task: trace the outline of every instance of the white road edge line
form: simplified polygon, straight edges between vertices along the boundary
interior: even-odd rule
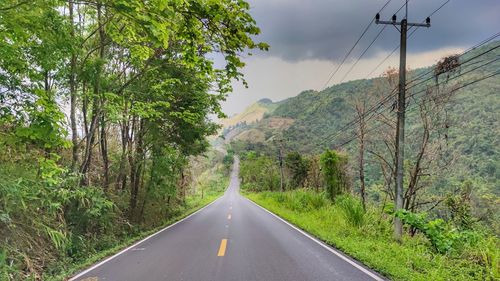
[[[386,280],[381,278],[369,270],[360,265],[349,258],[342,253],[332,248],[321,241],[295,226],[290,223],[282,218],[263,207],[254,202],[246,197],[241,196],[253,204],[270,214],[281,221],[302,234],[315,242],[327,250],[336,255],[361,271],[375,280],[380,281],[384,281]]]
[[[169,225],[155,233],[139,241],[117,253],[110,257],[109,257],[102,261],[79,273],[68,280],[69,281],[73,281],[91,271],[113,259],[122,254],[134,248],[140,244],[159,234],[172,227],[179,223],[180,223],[188,219],[198,213],[202,211],[206,208],[215,203],[225,195],[223,195],[218,198],[212,202],[182,219],[170,225]]]

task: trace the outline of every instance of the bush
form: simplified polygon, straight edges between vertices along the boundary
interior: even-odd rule
[[[292,210],[299,212],[306,212],[319,209],[328,204],[328,202],[323,194],[314,193],[309,191],[303,190],[295,190],[288,192],[283,193],[281,192],[262,192],[260,193],[263,198],[269,198],[281,204],[285,207]]]
[[[430,242],[434,249],[436,251],[440,253],[447,253],[452,251],[459,252],[466,246],[471,245],[475,245],[480,240],[482,235],[475,231],[470,230],[460,231],[454,227],[451,223],[444,221],[443,219],[427,220],[427,215],[424,213],[415,213],[405,210],[399,210],[395,215],[402,220],[404,224],[413,227],[423,233]]]
[[[47,270],[56,263],[60,263],[67,258],[74,259],[87,258],[88,254],[94,252],[104,234],[111,232],[117,226],[115,218],[117,212],[113,204],[101,189],[90,187],[78,187],[75,183],[78,179],[59,167],[52,158],[40,159],[39,177],[31,176],[16,178],[4,171],[0,171],[0,277],[3,281],[2,275],[11,272],[14,280],[21,279]]]
[[[364,224],[365,220],[365,211],[360,201],[356,199],[349,195],[342,195],[338,196],[335,203],[342,210],[345,220],[350,224],[358,228]]]

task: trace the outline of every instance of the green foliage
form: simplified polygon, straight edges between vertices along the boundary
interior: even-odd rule
[[[321,195],[311,193],[300,189],[295,190],[283,193],[278,193],[266,191],[261,193],[261,196],[265,198],[269,197],[272,198],[288,209],[296,211],[301,212],[313,211],[319,209],[328,204],[326,198],[320,194]]]
[[[48,155],[50,157],[41,157],[38,159],[40,180],[41,179],[45,185],[52,187],[57,187],[63,183],[63,177],[68,171],[64,168],[57,164],[57,162],[61,157],[58,155],[53,153]]]
[[[241,158],[240,167],[240,176],[242,183],[242,188],[254,191],[277,190],[279,189],[280,181],[279,168],[277,162],[273,159],[267,156],[258,156],[254,153],[250,152]]]
[[[75,248],[74,237],[85,237],[98,234],[105,224],[110,231],[112,226],[116,227],[114,204],[108,199],[100,189],[88,187],[74,187],[76,178],[66,175],[59,174],[62,170],[50,160],[42,165],[42,180],[17,179],[13,181],[8,174],[0,173],[0,224],[2,228],[1,243],[5,247],[9,262],[15,266],[22,261],[31,260],[49,264],[67,253],[71,256],[77,254],[84,258],[87,253],[81,248]],[[31,243],[36,243],[36,247],[29,252],[25,253]],[[86,240],[87,247],[97,241]],[[19,273],[9,266],[8,271],[15,272],[14,277]]]
[[[36,100],[33,105],[25,108],[26,109],[27,121],[19,120],[15,128],[11,139],[13,143],[19,142],[21,143],[32,144],[41,149],[48,150],[63,147],[69,147],[69,142],[65,139],[67,135],[64,125],[64,115],[59,108],[51,93],[40,90],[37,90]]]
[[[416,214],[405,210],[400,210],[394,214],[402,220],[404,224],[408,225],[422,232],[429,240],[436,251],[440,253],[447,253],[453,250],[459,251],[466,245],[476,245],[480,238],[478,233],[473,231],[468,230],[460,231],[453,227],[450,223],[446,222],[442,219],[428,220],[425,213]]]
[[[320,161],[323,175],[325,180],[327,195],[329,199],[333,201],[339,194],[345,193],[348,189],[347,176],[346,171],[347,157],[335,151],[331,150],[326,150],[321,156]]]
[[[285,165],[291,177],[290,183],[291,181],[292,188],[303,187],[307,176],[308,170],[308,164],[306,160],[297,152],[291,152],[286,155],[285,160]]]
[[[463,229],[472,229],[473,220],[471,210],[472,209],[471,205],[472,181],[466,181],[463,185],[461,191],[459,195],[450,196],[445,202],[450,212],[451,218],[454,223],[458,228]]]
[[[335,200],[335,204],[340,207],[343,212],[346,221],[353,226],[359,228],[364,225],[365,219],[365,211],[360,201],[356,199],[349,195],[340,195],[342,196],[337,196]]]
[[[229,172],[234,162],[234,158],[235,154],[234,155],[234,150],[230,149],[228,149],[226,154],[223,159],[223,162],[226,173],[229,174]]]

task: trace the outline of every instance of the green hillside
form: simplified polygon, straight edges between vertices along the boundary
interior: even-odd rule
[[[279,103],[274,103],[269,99],[262,99],[248,107],[242,112],[231,117],[223,120],[221,122],[224,128],[228,128],[236,126],[242,123],[249,124],[254,123],[261,120],[265,115],[273,112],[279,105]]]

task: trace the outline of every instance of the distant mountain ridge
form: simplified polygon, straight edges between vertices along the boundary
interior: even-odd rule
[[[266,114],[270,114],[279,106],[280,102],[275,103],[270,99],[264,98],[249,106],[244,111],[226,119],[222,119],[221,123],[224,129],[226,129],[243,123],[246,124],[251,124],[259,121],[263,119]]]

